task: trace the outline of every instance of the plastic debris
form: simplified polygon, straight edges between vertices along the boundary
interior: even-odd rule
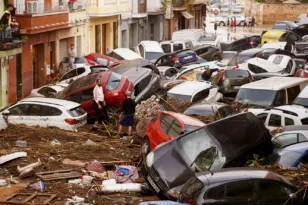
[[[17,169],[19,173],[21,173],[28,169],[33,168],[33,169],[37,167],[41,166],[42,163],[41,162],[39,158],[38,161],[38,162],[30,164],[26,166],[21,168],[21,167],[18,166]]]
[[[93,141],[89,139],[83,144],[86,146],[98,146],[98,144]]]
[[[29,185],[30,187],[35,189],[36,190],[41,191],[39,192],[43,192],[47,187],[44,183],[43,181],[39,181],[33,184]]]
[[[21,140],[17,140],[15,145],[17,146],[15,147],[23,147],[21,148],[26,147],[27,147],[27,141]]]
[[[115,179],[118,183],[131,183],[135,180],[139,178],[138,175],[138,171],[136,167],[132,166],[119,166],[115,172],[113,173],[111,178]]]
[[[55,146],[56,145],[61,145],[61,143],[56,139],[54,139],[51,143],[51,145]]]
[[[8,185],[7,184],[6,180],[2,179],[0,179],[0,187],[4,186]]]
[[[90,185],[92,183],[93,179],[93,177],[91,176],[82,176],[82,183],[85,185]]]
[[[69,180],[68,183],[73,184],[78,184],[82,183],[82,179],[72,179],[74,180]]]
[[[124,184],[114,184],[102,185],[101,187],[101,191],[105,193],[109,193],[118,192],[122,193],[125,192],[141,192],[142,190],[142,185],[137,183],[128,183]]]
[[[89,172],[92,171],[101,173],[105,172],[105,170],[101,164],[101,163],[96,160],[94,160],[91,162],[90,163],[87,168]]]
[[[26,157],[27,155],[27,153],[25,152],[15,152],[17,153],[10,154],[3,156],[0,157],[0,165],[12,160],[23,157]]]
[[[24,170],[19,176],[19,178],[26,178],[34,175],[35,173],[33,168],[31,166],[31,168]]]
[[[102,185],[105,185],[103,186],[108,185],[112,185],[117,184],[116,180],[114,179],[108,179],[110,180],[106,180],[102,181]]]

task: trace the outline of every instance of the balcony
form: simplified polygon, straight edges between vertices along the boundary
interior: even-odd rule
[[[106,16],[119,15],[125,13],[130,13],[132,9],[131,0],[103,0],[105,1],[99,0],[88,0],[88,15],[91,17],[99,17]]]
[[[17,28],[13,30],[7,30],[3,28],[0,28],[0,51],[6,51],[18,48],[20,48],[22,44],[24,44],[28,42],[28,40],[27,36],[23,35],[20,33],[20,29]]]
[[[147,16],[147,0],[133,0],[132,3],[133,4],[132,7],[133,8],[132,11],[132,17],[135,18],[143,18]]]

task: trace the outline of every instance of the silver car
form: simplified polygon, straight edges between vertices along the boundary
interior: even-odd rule
[[[73,68],[70,68],[69,63],[69,59],[68,57],[64,57],[60,63],[59,66],[59,72],[62,76],[63,75],[70,70],[73,69],[81,67],[84,67],[88,65],[88,60],[87,62],[86,58],[81,57],[77,57],[76,56],[75,61],[73,65]]]

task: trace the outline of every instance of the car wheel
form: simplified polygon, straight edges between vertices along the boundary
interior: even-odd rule
[[[141,151],[142,157],[146,157],[147,155],[150,151],[150,144],[149,139],[147,136],[145,137],[144,138],[141,145]]]
[[[225,26],[225,23],[224,22],[220,22],[219,25],[220,26]]]
[[[213,61],[220,61],[221,59],[222,58],[218,55],[217,55],[213,57]]]
[[[106,111],[107,115],[109,118],[113,118],[118,117],[120,113],[118,108],[116,106],[112,105],[107,105],[106,107]]]

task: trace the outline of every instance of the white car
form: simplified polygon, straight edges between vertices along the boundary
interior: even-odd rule
[[[164,55],[164,52],[162,48],[158,42],[156,41],[142,41],[137,45],[136,49],[136,53],[142,56],[143,58],[148,60],[154,62],[159,58]]]
[[[128,48],[116,48],[118,49],[114,49],[110,54],[107,55],[114,58],[118,60],[133,60],[142,58],[142,56],[133,51]]]
[[[250,109],[247,111],[251,112],[257,116],[264,124],[269,130],[273,130],[279,127],[294,125],[308,125],[308,109],[304,107],[300,106],[292,105],[286,105],[277,107],[271,108],[269,108],[264,110],[256,109]]]
[[[294,144],[308,141],[308,126],[306,125],[296,125],[292,126],[285,126],[283,132],[276,134],[272,139],[273,145],[278,148],[281,148]]]
[[[242,12],[242,8],[237,6],[234,6],[231,11],[233,12],[231,13],[241,13]]]
[[[80,104],[71,101],[49,98],[44,98],[36,97],[34,98],[28,98],[24,99],[4,110],[1,115],[8,123],[13,124],[24,124],[30,126],[50,127],[54,127],[66,130],[73,131],[77,131],[77,128],[81,127],[87,123],[87,114],[80,106]]]
[[[68,86],[68,84],[58,84],[52,85],[46,85],[36,89],[33,89],[30,94],[29,97],[52,97],[56,95],[56,94],[60,92]]]
[[[90,66],[78,67],[80,68],[73,69],[64,74],[59,80],[59,84],[68,84],[77,79],[88,75],[91,73],[94,73],[107,71],[109,70],[107,67],[99,65],[94,65],[96,66]]]

